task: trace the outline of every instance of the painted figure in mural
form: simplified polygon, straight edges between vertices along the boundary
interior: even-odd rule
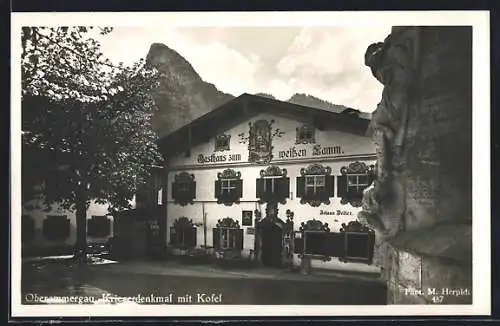
[[[378,216],[387,198],[391,196],[391,178],[396,175],[402,170],[404,163],[404,148],[412,99],[417,91],[416,85],[413,85],[414,77],[418,70],[418,64],[420,45],[417,29],[410,30],[403,27],[393,29],[392,33],[382,42],[371,44],[365,54],[365,65],[370,68],[374,77],[384,85],[382,98],[373,115],[370,123],[369,130],[376,145],[377,162],[376,167],[376,177],[374,183],[364,191],[363,210],[359,216],[372,221],[369,223],[385,233],[384,225]],[[402,33],[406,33],[405,37],[400,37]]]
[[[249,160],[253,162],[266,163],[270,161],[272,153],[271,140],[271,125],[265,120],[259,120],[250,126],[249,139]]]

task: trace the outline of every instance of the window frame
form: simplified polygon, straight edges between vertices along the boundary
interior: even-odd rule
[[[192,183],[189,181],[177,181],[176,184],[176,189],[178,192],[185,193],[190,193],[192,189]]]
[[[237,245],[236,240],[237,240],[237,236],[236,232],[241,229],[229,227],[218,227],[217,230],[219,234],[219,248],[222,250],[232,250],[236,249]],[[224,239],[224,234],[227,235],[227,239]],[[231,236],[232,238],[232,243],[231,240]]]
[[[238,179],[234,178],[227,178],[223,179],[220,179],[220,192],[219,194],[224,196],[225,195],[231,195],[237,189],[237,185],[236,183]]]
[[[356,174],[350,174],[346,175],[347,179],[346,181],[347,193],[350,194],[362,195],[364,190],[371,185],[370,184],[369,180],[370,176],[368,173],[364,174],[358,173]],[[359,181],[360,177],[362,177],[366,178],[366,183],[360,183]],[[349,184],[351,178],[356,178],[356,182],[352,184]],[[354,190],[350,190],[354,188],[356,189]]]
[[[172,184],[172,191],[171,193],[175,203],[185,207],[188,204],[193,204],[196,197],[196,182],[193,174],[185,172],[181,172],[180,174],[176,175]]]
[[[276,180],[280,179],[284,179],[283,178],[282,176],[266,176],[265,178],[264,176],[263,190],[265,194],[268,194],[275,195],[279,193],[276,190]],[[268,180],[272,180],[271,185],[271,190],[269,193],[267,190],[267,182]]]
[[[304,144],[315,143],[315,128],[309,124],[307,123],[306,123],[296,128],[296,144]]]
[[[340,169],[341,175],[337,176],[338,182],[337,194],[341,199],[341,205],[349,204],[354,207],[361,207],[364,191],[371,186],[376,179],[375,168],[375,164],[369,165],[365,162],[361,161],[354,161],[345,166]],[[360,178],[365,178],[361,183]],[[353,182],[350,185],[349,182]]]
[[[197,228],[195,224],[191,220],[184,216],[183,216],[176,219],[170,228],[170,233],[169,244],[175,248],[192,248],[196,247],[197,243]],[[192,243],[186,243],[186,239],[191,239]],[[191,237],[190,233],[192,233],[192,237]],[[172,231],[174,232],[172,235]]]
[[[320,191],[321,190],[326,191],[326,175],[312,174],[307,174],[309,175],[304,175],[305,179],[304,185],[305,189],[304,190],[306,195],[309,195],[308,189],[311,188],[313,189],[313,193],[315,196],[319,195]],[[308,180],[309,178],[313,178],[313,184],[308,184]],[[322,180],[322,184],[318,184],[316,180]]]
[[[221,134],[223,135],[219,135],[214,138],[214,151],[225,151],[230,150],[230,141],[231,135]]]

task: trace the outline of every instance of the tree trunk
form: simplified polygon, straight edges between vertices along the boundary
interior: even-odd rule
[[[87,206],[86,204],[87,200],[84,194],[79,194],[77,199],[76,208],[76,223],[77,237],[75,245],[75,258],[81,263],[85,263],[87,259]]]

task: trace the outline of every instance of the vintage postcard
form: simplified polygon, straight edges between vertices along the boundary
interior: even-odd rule
[[[489,12],[359,12],[28,13],[12,13],[11,198],[11,287],[13,316],[320,316],[489,315],[490,309]]]

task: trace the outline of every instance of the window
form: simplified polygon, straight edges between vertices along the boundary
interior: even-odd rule
[[[270,200],[274,200],[281,201],[289,197],[289,177],[266,177],[264,178],[257,179],[257,197],[265,201]]]
[[[344,204],[350,203],[353,207],[360,207],[362,203],[362,199],[364,190],[371,185],[374,180],[374,165],[368,166],[362,162],[355,162],[346,167],[341,168],[341,176],[338,177],[338,196],[342,198],[341,203]]]
[[[300,144],[315,143],[314,130],[314,128],[307,124],[305,124],[296,129],[296,144]]]
[[[237,180],[228,179],[224,179],[222,180],[221,181],[221,189],[220,194],[225,195],[230,194],[235,190],[237,186],[236,187]]]
[[[374,251],[375,237],[375,231],[364,225],[363,225],[358,221],[352,221],[347,224],[343,223],[339,233],[344,235],[344,243],[345,250],[343,255],[339,257],[341,261],[348,262],[361,262],[367,264],[372,264]]]
[[[93,237],[106,237],[110,235],[111,229],[111,224],[110,220],[108,216],[92,216],[92,218],[87,221],[87,232],[88,236]]]
[[[177,185],[178,194],[187,194],[191,192],[191,183],[189,182],[178,182]]]
[[[196,246],[196,234],[197,230],[196,227],[186,228],[176,228],[172,227],[170,235],[170,244],[176,247],[187,248],[192,248]]]
[[[219,233],[220,243],[219,248],[224,249],[232,249],[236,248],[237,244],[237,233],[238,229],[221,228],[220,230],[219,228]]]
[[[278,193],[279,185],[279,181],[281,181],[277,178],[265,178],[264,181],[264,191],[265,193],[274,194]]]
[[[229,135],[220,135],[216,137],[215,138],[215,151],[222,151],[229,150],[230,148],[230,140],[231,136]]]
[[[290,192],[289,187],[289,180],[286,169],[281,169],[276,166],[270,166],[266,169],[260,171],[261,177],[256,180],[256,197],[260,199],[261,202],[276,201],[284,204],[289,196]]]
[[[331,168],[327,166],[323,166],[318,164],[313,164],[305,168],[301,169],[301,176],[297,178],[297,187],[296,191],[297,197],[301,198],[301,204],[309,204],[312,206],[318,206],[323,203],[330,204],[329,198],[334,197],[334,176],[331,176]]]
[[[194,175],[184,172],[175,176],[175,180],[172,184],[172,196],[175,202],[176,203],[184,206],[191,202],[191,205],[196,197],[196,183],[194,180]]]
[[[213,229],[213,245],[215,249],[230,250],[243,250],[243,229],[239,227],[239,222],[231,218],[228,217],[218,221],[217,227]]]
[[[155,168],[151,171],[151,175],[137,185],[136,200],[137,206],[144,206],[157,205],[159,201],[159,192],[163,185],[163,169],[159,168]]]
[[[347,192],[350,193],[357,194],[361,194],[361,196],[363,192],[369,185],[369,176],[367,175],[348,175],[347,178]]]
[[[306,176],[305,179],[305,190],[306,194],[318,195],[316,194],[318,194],[325,189],[325,176],[323,175],[314,175],[312,176]]]
[[[226,205],[231,205],[234,203],[238,203],[242,196],[243,186],[243,180],[241,180],[241,173],[231,169],[227,169],[222,172],[218,174],[218,180],[215,181],[215,196],[218,200],[218,204],[223,203]]]
[[[66,215],[49,215],[43,222],[43,235],[46,240],[53,241],[64,241],[69,237],[70,233],[70,222]]]
[[[181,217],[174,221],[174,225],[170,229],[170,245],[179,248],[192,248],[196,246],[197,241],[197,229],[191,220],[185,217]]]

